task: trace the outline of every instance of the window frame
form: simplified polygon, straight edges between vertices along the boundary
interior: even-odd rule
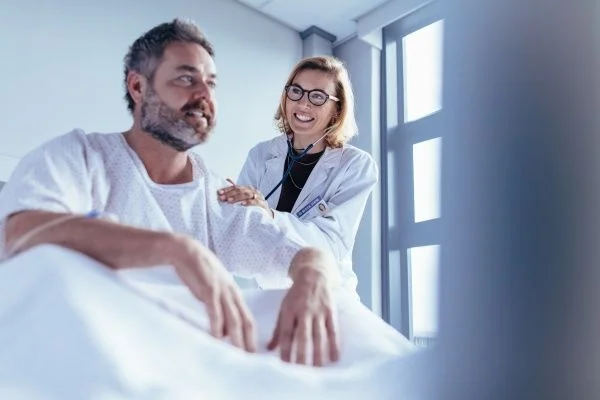
[[[413,332],[411,294],[410,280],[411,276],[408,257],[408,249],[421,246],[439,245],[441,241],[441,218],[415,223],[414,218],[413,145],[431,139],[441,137],[443,150],[443,135],[441,131],[440,119],[441,110],[412,122],[404,123],[404,82],[402,38],[431,24],[443,19],[438,1],[433,1],[404,17],[383,28],[383,49],[381,53],[381,130],[381,231],[382,247],[381,251],[382,317],[409,339],[423,342],[422,338],[413,338]],[[396,76],[397,126],[392,128],[388,127],[387,114],[388,103],[386,90],[387,82],[388,44],[396,41]],[[393,230],[389,228],[389,211],[390,201],[388,160],[390,149],[393,153],[396,161],[394,174],[396,178],[392,184],[394,189],[396,224]],[[397,271],[390,270],[390,256],[393,251],[399,252],[399,266]]]

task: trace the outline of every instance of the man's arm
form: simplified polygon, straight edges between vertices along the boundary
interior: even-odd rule
[[[169,233],[151,231],[130,227],[99,219],[86,218],[82,216],[69,219],[41,230],[27,241],[19,251],[23,251],[40,244],[54,244],[71,249],[89,256],[114,269],[145,266],[166,265],[171,265],[178,262],[177,257],[182,255],[185,245],[183,238]],[[13,215],[8,218],[6,225],[5,239],[6,249],[11,249],[18,239],[36,228],[65,217],[67,214],[38,211],[25,211]]]
[[[233,280],[222,264],[212,252],[195,240],[183,235],[140,229],[102,220],[74,217],[41,230],[29,239],[20,250],[23,251],[40,244],[54,244],[71,249],[87,255],[114,269],[163,265],[172,265],[182,280],[196,297],[205,304],[211,324],[211,332],[216,338],[227,334],[234,345],[249,351],[255,351],[255,331],[254,322]],[[32,230],[69,215],[65,214],[37,211],[25,211],[9,216],[6,225],[5,236],[6,248],[10,249],[18,239]]]

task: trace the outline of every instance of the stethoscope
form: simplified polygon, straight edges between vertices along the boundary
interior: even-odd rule
[[[290,161],[286,170],[282,178],[274,188],[265,196],[265,200],[268,200],[271,195],[281,186],[291,173],[291,170],[295,163],[299,161],[319,142],[327,136],[327,133],[317,140],[306,147],[301,153],[294,157],[293,146],[291,141],[289,138],[287,139],[288,149],[288,154]]]

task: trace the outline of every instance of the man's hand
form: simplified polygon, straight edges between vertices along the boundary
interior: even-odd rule
[[[273,213],[263,195],[258,189],[250,186],[238,186],[230,179],[226,179],[233,185],[218,190],[217,193],[220,201],[226,202],[231,204],[235,203],[239,203],[245,206],[258,206],[267,211],[269,215],[273,216]]]
[[[318,251],[310,249],[304,249],[293,259],[290,274],[294,282],[282,302],[280,312],[272,338],[268,345],[268,350],[273,350],[279,346],[282,360],[288,362],[292,361],[292,352],[295,348],[295,362],[301,364],[307,364],[307,347],[312,347],[312,363],[316,366],[322,366],[329,360],[334,362],[339,359],[339,349],[333,301],[330,288],[331,284],[326,265],[332,261]]]
[[[26,211],[12,216],[7,220],[5,240],[6,247],[10,248],[23,236],[42,226],[47,226],[32,236],[18,249],[24,251],[36,245],[45,243],[59,245],[87,255],[115,270],[158,265],[172,265],[196,298],[205,303],[210,320],[212,334],[216,337],[228,336],[233,344],[248,351],[256,351],[255,324],[232,277],[213,253],[197,241],[187,236],[136,228],[108,221],[78,217],[74,215],[35,211]]]
[[[232,277],[210,249],[204,247],[196,241],[184,236],[176,238],[182,246],[181,256],[176,258],[174,265],[176,271],[180,277],[184,281],[196,298],[204,303],[210,320],[211,333],[215,338],[229,337],[232,344],[247,351],[256,352],[256,339],[255,322],[241,295],[239,290]]]

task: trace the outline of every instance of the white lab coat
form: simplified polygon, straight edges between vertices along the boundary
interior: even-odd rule
[[[372,157],[364,151],[350,145],[345,145],[341,148],[328,148],[315,166],[292,209],[291,213],[275,211],[275,219],[279,226],[285,229],[294,231],[310,245],[324,249],[332,253],[339,262],[343,284],[345,288],[356,291],[357,279],[352,267],[352,252],[357,231],[368,198],[378,180],[378,169]],[[238,185],[253,185],[265,195],[280,181],[283,175],[287,149],[286,136],[282,135],[271,140],[260,143],[251,149],[238,179]],[[275,210],[282,190],[280,186],[268,200],[270,207]],[[324,211],[318,207],[326,207]],[[261,285],[260,278],[257,283]]]

